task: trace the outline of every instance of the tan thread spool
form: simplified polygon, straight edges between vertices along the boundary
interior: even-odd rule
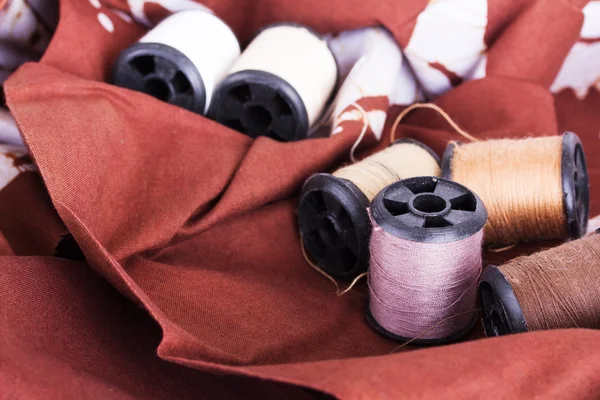
[[[368,266],[370,233],[371,225],[367,210],[370,200],[385,186],[400,180],[416,176],[439,176],[440,170],[437,156],[431,149],[413,139],[401,139],[383,151],[372,155],[359,162],[343,167],[331,174],[315,174],[306,181],[300,196],[298,215],[302,239],[309,264],[313,265],[335,282],[335,279],[350,280],[365,272]]]
[[[584,238],[568,242],[560,246],[528,256],[514,259],[499,267],[491,266],[486,269],[479,283],[479,290],[482,302],[484,326],[488,336],[498,336],[507,334],[538,330],[572,328],[585,328],[600,329],[600,250],[600,236],[596,233]]]
[[[494,247],[512,245],[521,242],[554,239],[578,238],[583,234],[587,225],[589,201],[586,164],[581,142],[575,134],[567,133],[562,136],[516,139],[502,139],[463,144],[449,143],[444,156],[442,176],[456,181],[468,187],[481,197],[490,213],[485,229],[485,243]]]
[[[351,104],[361,113],[363,124],[362,130],[350,151],[350,159],[354,164],[342,168],[330,175],[326,174],[315,174],[305,183],[300,199],[298,212],[300,225],[302,252],[307,263],[334,284],[338,296],[347,293],[362,278],[366,276],[366,272],[360,273],[368,264],[368,244],[370,237],[370,221],[366,210],[370,201],[378,191],[389,184],[401,179],[416,176],[439,176],[440,171],[437,165],[433,165],[427,160],[428,156],[418,150],[418,155],[409,155],[415,162],[408,165],[402,165],[402,157],[392,157],[392,149],[399,152],[412,148],[408,145],[400,150],[395,145],[403,142],[419,146],[419,142],[408,140],[394,141],[396,131],[403,118],[415,109],[424,108],[433,109],[442,115],[447,122],[463,136],[471,139],[478,140],[456,125],[448,114],[435,104],[425,103],[416,103],[406,108],[396,119],[391,130],[391,140],[395,144],[386,150],[381,160],[390,159],[393,166],[391,171],[387,169],[378,168],[377,159],[369,157],[361,162],[366,165],[365,170],[357,170],[358,163],[355,157],[355,152],[365,135],[369,125],[367,113],[357,102]],[[346,268],[336,266],[329,268],[327,261],[322,259],[313,263],[314,254],[307,250],[303,236],[311,228],[302,222],[308,219],[301,216],[305,213],[310,213],[310,203],[315,200],[310,198],[312,191],[334,194],[333,202],[346,201],[349,207],[345,210],[354,217],[351,222],[353,230],[358,232],[359,250],[352,267]],[[348,287],[342,290],[335,279],[347,279],[355,277]],[[437,164],[438,157],[429,148],[423,147],[435,159]],[[394,170],[402,171],[404,167],[413,172],[397,174]],[[422,161],[425,166],[422,170],[413,168],[420,165]],[[374,175],[374,183],[368,179]],[[378,172],[384,174],[379,177]],[[339,179],[334,175],[339,175]]]

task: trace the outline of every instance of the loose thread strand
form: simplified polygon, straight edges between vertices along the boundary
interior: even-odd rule
[[[354,101],[351,105],[355,107],[361,114],[363,123],[363,127],[360,134],[350,151],[350,160],[354,163],[358,162],[357,161],[354,154],[356,150],[366,134],[369,124],[368,116],[364,108]]]
[[[470,134],[466,131],[459,127],[457,123],[440,107],[432,103],[415,103],[408,107],[400,113],[394,122],[391,129],[390,138],[390,142],[394,142],[395,138],[396,132],[400,123],[404,118],[407,115],[411,112],[416,109],[425,108],[432,109],[438,112],[449,124],[454,130],[462,136],[472,141],[477,141],[480,140]]]
[[[441,324],[453,318],[464,315],[472,313],[478,312],[482,309],[477,308],[477,309],[466,311],[449,316],[441,320],[414,338],[411,339],[399,346],[395,348],[387,354],[392,354],[400,349],[421,338]]]
[[[490,246],[486,247],[486,250],[490,252],[499,253],[509,250],[517,246],[515,245],[517,244],[511,244],[506,246],[500,247],[496,247]]]
[[[360,280],[369,274],[366,272],[359,275],[354,279],[346,289],[342,290],[336,280],[328,274],[321,269],[311,261],[306,251],[302,238],[300,236],[301,251],[302,249],[303,256],[308,265],[330,281],[335,285],[336,289],[336,296],[340,297],[352,290],[353,288]]]

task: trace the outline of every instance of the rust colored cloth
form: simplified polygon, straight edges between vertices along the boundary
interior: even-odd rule
[[[141,36],[145,30],[130,19],[155,21],[172,11],[161,1],[108,1],[62,0],[60,21],[55,35],[40,63],[26,63],[5,82],[6,99],[47,188],[54,209],[85,255],[85,262],[49,257],[42,247],[21,255],[5,252],[0,259],[0,397],[33,399],[312,398],[368,399],[373,398],[599,398],[600,352],[596,350],[600,332],[587,330],[537,332],[485,340],[479,327],[463,343],[422,349],[410,345],[390,354],[399,344],[374,332],[364,320],[365,288],[337,298],[331,285],[305,263],[300,249],[295,211],[298,191],[309,174],[330,170],[345,161],[361,127],[325,138],[283,144],[264,138],[254,140],[195,114],[104,82],[118,53]],[[487,0],[487,27],[480,33],[486,56],[482,77],[455,72],[444,85],[424,84],[430,96],[469,132],[482,138],[554,134],[569,128],[581,135],[589,161],[592,199],[600,195],[599,172],[600,95],[593,85],[584,97],[568,86],[549,91],[572,47],[578,42],[586,0]],[[243,44],[264,24],[285,20],[304,23],[323,33],[383,24],[406,49],[428,4],[426,0],[302,0],[212,0],[204,3],[231,25]],[[397,136],[417,137],[441,153],[450,139],[459,139],[439,117],[421,109],[410,115]],[[390,110],[382,138],[389,138],[389,129],[399,109]],[[429,72],[426,65],[415,75],[422,80]],[[600,212],[600,203],[592,203],[592,216]]]
[[[56,255],[57,244],[69,233],[53,207],[47,192],[34,164],[24,148],[20,146],[0,145],[0,256],[10,256]],[[67,247],[64,256],[74,253]]]

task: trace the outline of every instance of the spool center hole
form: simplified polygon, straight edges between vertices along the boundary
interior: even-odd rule
[[[153,78],[145,81],[144,91],[148,94],[162,101],[168,101],[170,97],[170,89],[168,84],[163,79],[157,78]]]
[[[498,313],[495,309],[491,311],[490,316],[492,328],[494,332],[494,334],[498,336],[507,334],[508,333],[508,329],[507,329],[503,320],[499,313]]]
[[[267,109],[260,105],[250,105],[245,108],[245,117],[244,119],[247,126],[251,131],[262,131],[267,130],[270,126],[273,119],[270,112]]]
[[[322,240],[327,246],[334,247],[340,247],[343,241],[340,235],[339,229],[337,228],[337,224],[333,216],[329,215],[319,219],[318,228],[319,234]]]
[[[430,193],[427,193],[416,196],[413,200],[413,207],[417,210],[423,213],[437,213],[443,211],[447,205],[447,201],[443,198],[437,195]]]

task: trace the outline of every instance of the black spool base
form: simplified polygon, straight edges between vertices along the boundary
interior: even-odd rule
[[[566,229],[569,238],[575,239],[585,235],[587,228],[589,216],[589,180],[585,156],[580,138],[574,132],[565,132],[562,137],[561,176],[561,182],[563,193],[563,198],[564,210],[567,224]],[[456,145],[460,146],[461,142],[454,142],[448,144],[444,152],[442,164],[442,177],[446,179],[452,179],[452,161]]]
[[[156,43],[136,43],[122,52],[113,67],[112,76],[112,82],[118,86],[145,93],[158,99],[199,114],[204,115],[206,100],[206,93],[202,78],[196,67],[189,58],[179,51],[167,45]]]
[[[485,270],[480,279],[478,289],[480,298],[483,317],[483,324],[485,332],[488,337],[500,336],[517,333],[527,332],[528,330],[524,315],[516,296],[510,284],[503,274],[496,266],[490,265]]]
[[[314,174],[304,184],[300,197],[298,208],[298,217],[301,236],[306,252],[316,265],[329,275],[339,280],[350,280],[367,270],[369,257],[369,245],[371,226],[367,209],[369,205],[368,199],[352,182],[327,174]]]
[[[465,329],[462,330],[448,337],[436,339],[420,339],[408,338],[394,334],[381,326],[373,316],[369,307],[367,307],[365,315],[367,321],[372,327],[374,329],[385,336],[401,342],[406,342],[411,341],[411,344],[420,345],[439,345],[452,343],[457,341],[468,334],[476,324],[478,320],[479,312],[475,311],[473,312],[474,316]],[[424,329],[424,335],[427,329]]]
[[[287,82],[281,78],[268,72],[256,70],[244,70],[229,75],[219,84],[214,93],[209,110],[209,117],[222,124],[252,137],[265,136],[284,142],[300,140],[306,138],[309,128],[309,122],[306,108],[298,92]]]

